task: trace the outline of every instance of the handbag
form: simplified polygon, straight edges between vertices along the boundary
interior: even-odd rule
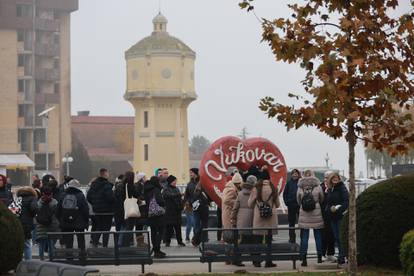
[[[133,198],[129,198],[128,192],[128,188],[127,185],[129,184],[126,184],[125,187],[126,194],[126,198],[124,201],[124,217],[125,219],[132,218],[137,218],[141,217],[141,216],[137,200],[137,198],[131,197]]]
[[[151,198],[151,199],[149,203],[148,212],[148,217],[156,217],[161,216],[165,214],[165,208],[164,208],[158,204],[156,200],[155,195]]]

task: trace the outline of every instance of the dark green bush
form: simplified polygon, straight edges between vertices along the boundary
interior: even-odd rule
[[[392,178],[374,185],[369,188],[360,195],[357,199],[357,237],[358,263],[387,267],[402,267],[399,258],[399,248],[404,234],[414,227],[414,174]],[[348,218],[345,217],[342,224],[341,236],[345,249],[347,249]]]
[[[1,201],[0,204],[0,274],[5,273],[16,268],[18,264],[22,258],[24,242],[24,233],[20,222],[18,218],[12,213],[8,209]]]
[[[403,238],[400,248],[400,258],[402,266],[403,267],[406,274],[407,275],[414,275],[414,229],[404,235]]]

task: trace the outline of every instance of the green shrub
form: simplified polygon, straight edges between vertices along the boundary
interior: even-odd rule
[[[24,242],[24,234],[23,229],[19,220],[14,214],[10,212],[4,204],[0,202],[0,274],[5,273],[16,268],[18,264],[22,258]]]
[[[408,231],[414,227],[414,174],[392,178],[376,184],[364,191],[357,199],[357,240],[358,264],[369,264],[377,266],[390,267],[402,267],[399,258],[399,248],[403,235]],[[345,217],[342,224],[341,235],[345,250],[347,247],[348,217]]]
[[[400,258],[402,266],[403,267],[406,274],[407,275],[414,275],[414,229],[404,235],[403,238],[400,248]]]

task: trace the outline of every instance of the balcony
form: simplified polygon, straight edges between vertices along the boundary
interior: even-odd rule
[[[52,57],[59,56],[60,52],[59,46],[55,44],[49,43],[51,44],[40,43],[36,43],[35,50],[35,54],[41,56],[47,56]]]
[[[39,93],[41,94],[36,94],[36,98],[35,100],[36,104],[59,104],[60,102],[60,95],[58,94],[53,94],[43,93]]]
[[[37,30],[45,31],[58,32],[59,30],[59,22],[58,20],[50,19],[36,18],[35,21],[35,26]]]
[[[57,69],[49,69],[37,68],[35,72],[35,78],[36,80],[51,81],[59,81],[60,77],[59,70]]]

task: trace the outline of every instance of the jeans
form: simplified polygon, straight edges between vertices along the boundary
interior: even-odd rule
[[[31,260],[32,258],[32,240],[30,239],[26,239],[24,242],[24,252],[23,250],[24,256],[24,260]]]
[[[54,244],[55,242],[56,241],[45,238],[46,239],[42,239],[38,240],[39,246],[39,256],[41,260],[44,260],[44,253],[47,249],[48,251],[49,256],[53,255]]]
[[[289,227],[295,227],[297,219],[299,215],[299,206],[295,205],[289,205],[288,208],[288,219]],[[289,242],[293,242],[292,243],[296,242],[296,235],[295,230],[289,230]]]
[[[194,217],[195,225],[194,230],[195,234],[193,238],[196,244],[199,244],[200,242],[204,242],[208,241],[208,234],[206,231],[202,231],[202,229],[208,228],[208,219],[209,213],[208,208],[201,208],[201,207],[195,212],[194,213]]]
[[[95,216],[94,220],[96,225],[95,224],[96,229],[95,230],[99,232],[100,231],[110,231],[112,226],[112,220],[113,216],[111,215],[95,215]],[[91,237],[93,245],[96,246],[98,245],[101,234],[92,234]],[[107,247],[108,245],[109,238],[109,234],[103,234],[103,247]]]
[[[340,240],[340,229],[341,219],[337,220],[332,220],[331,222],[331,226],[333,233],[335,241],[335,242],[337,245],[339,253],[338,263],[343,263],[345,258],[345,254]]]
[[[301,229],[301,236],[300,251],[300,255],[303,257],[307,256],[309,235],[310,229]],[[322,256],[322,229],[313,229],[314,236],[317,250],[317,254],[318,256]]]
[[[125,246],[130,246],[134,244],[133,237],[134,235],[131,233],[122,233],[121,235],[120,233],[118,244],[120,247]],[[121,231],[133,231],[134,227],[136,227],[136,224],[137,218],[129,218],[125,220],[125,224],[126,225],[122,226]],[[138,229],[141,230],[143,229]]]
[[[187,214],[186,212],[186,240],[188,240],[190,239],[190,235],[192,229],[193,231],[193,237],[194,235],[194,226],[195,228],[194,216],[192,212],[188,212]]]

